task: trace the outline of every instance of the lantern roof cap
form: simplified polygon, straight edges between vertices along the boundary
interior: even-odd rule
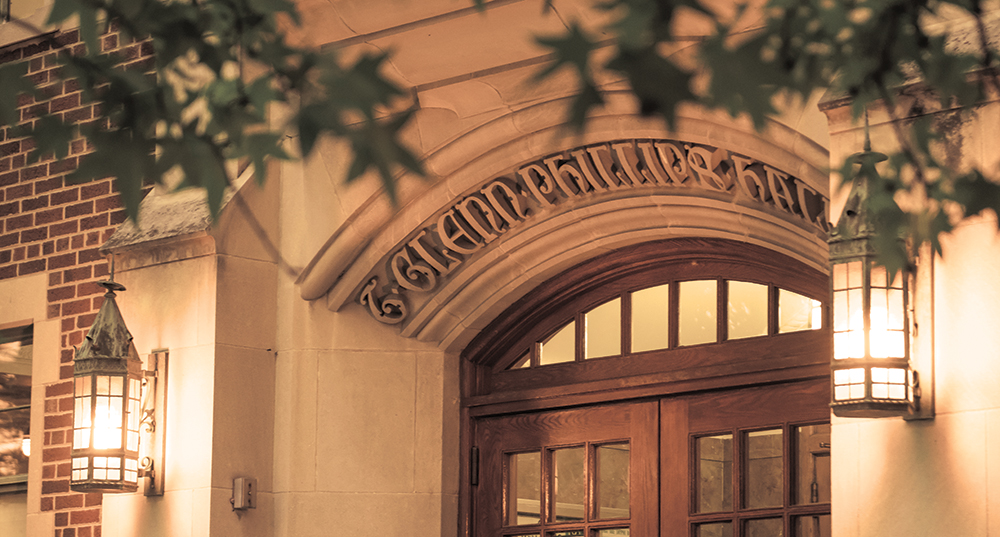
[[[875,235],[875,226],[874,218],[868,207],[867,201],[869,197],[869,178],[879,178],[876,166],[879,162],[885,161],[888,157],[881,153],[872,151],[867,113],[866,112],[864,130],[865,138],[863,151],[852,155],[848,158],[853,164],[857,165],[857,169],[852,178],[852,185],[838,225],[831,229],[829,241],[831,244],[859,239],[866,239]]]
[[[78,361],[92,359],[109,359],[118,360],[134,358],[138,360],[138,355],[133,342],[133,338],[127,327],[115,300],[115,291],[125,291],[125,286],[113,281],[97,282],[107,289],[103,303],[95,318],[94,322],[76,353],[75,359]]]

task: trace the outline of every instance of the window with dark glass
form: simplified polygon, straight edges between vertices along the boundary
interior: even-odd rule
[[[0,330],[0,492],[23,490],[27,479],[29,454],[32,348],[32,333],[31,326],[12,329]]]

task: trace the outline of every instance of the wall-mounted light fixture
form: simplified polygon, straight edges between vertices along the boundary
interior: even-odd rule
[[[829,244],[832,275],[833,315],[832,408],[835,415],[845,417],[911,416],[919,410],[920,391],[917,373],[911,368],[908,308],[909,298],[909,275],[899,270],[890,281],[886,268],[874,264],[875,251],[872,242],[876,227],[865,203],[868,197],[868,178],[877,173],[874,165],[887,159],[885,155],[871,151],[866,125],[865,151],[851,157],[859,166],[839,225],[831,233]]]
[[[115,301],[115,291],[125,291],[124,285],[109,281],[99,283],[107,289],[103,303],[83,343],[77,351],[74,364],[74,411],[70,485],[75,492],[136,492],[141,486],[146,495],[160,495],[163,491],[162,455],[165,401],[166,353],[151,356],[149,371],[144,371],[128,330]]]

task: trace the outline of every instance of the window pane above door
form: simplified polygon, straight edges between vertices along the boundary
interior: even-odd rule
[[[669,283],[636,291],[631,294],[631,322],[632,352],[640,352],[667,348],[669,344]]]
[[[576,322],[570,322],[544,341],[541,342],[539,354],[539,365],[545,365],[570,362],[575,361]]]
[[[614,299],[595,308],[584,314],[585,331],[584,350],[584,357],[588,359],[602,357],[621,355],[621,299]]]
[[[785,333],[803,330],[816,330],[822,328],[822,303],[818,301],[781,288],[779,292],[778,311],[778,333]]]
[[[768,286],[756,283],[737,281],[728,281],[728,340],[768,335]]]
[[[683,346],[717,342],[717,280],[697,280],[681,282],[679,288],[679,310],[678,314],[679,330],[679,344]]]

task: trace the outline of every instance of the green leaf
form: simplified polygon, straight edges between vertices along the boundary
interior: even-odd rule
[[[191,184],[201,187],[206,190],[209,209],[213,221],[217,219],[228,183],[226,173],[220,160],[210,144],[200,139],[189,137],[186,141],[186,154],[181,164],[186,180]]]
[[[81,3],[78,11],[79,17],[79,30],[81,37],[87,48],[87,52],[92,55],[96,55],[100,53],[100,48],[98,38],[98,14],[96,9],[88,3]]]
[[[77,132],[76,128],[51,115],[44,115],[36,121],[29,135],[35,139],[35,147],[31,154],[38,156],[49,154],[53,154],[57,160],[67,158],[71,141],[76,138]]]
[[[768,117],[777,113],[773,105],[775,95],[783,81],[790,85],[786,72],[774,61],[768,62],[762,60],[764,53],[762,49],[768,46],[768,36],[764,35],[751,39],[735,48],[726,45],[727,36],[722,35],[706,41],[700,52],[702,59],[711,68],[711,81],[706,104],[725,108],[733,118],[743,113],[749,114],[758,130],[763,128]]]
[[[392,203],[397,203],[394,168],[400,165],[420,176],[424,176],[424,169],[415,156],[397,140],[399,131],[410,118],[410,112],[389,121],[368,120],[350,134],[355,157],[348,170],[347,181],[350,182],[360,177],[371,167],[375,167],[385,190]]]
[[[34,85],[27,77],[28,61],[0,64],[0,125],[16,125],[20,120],[21,114],[17,107],[18,103],[18,97],[21,93],[32,94],[36,91]]]
[[[619,50],[619,55],[608,62],[608,67],[622,72],[628,79],[633,91],[640,102],[640,110],[643,115],[658,114],[666,120],[668,125],[673,126],[676,106],[682,102],[695,100],[695,96],[690,90],[691,74],[681,69],[652,49],[645,49],[640,51]]]
[[[965,216],[971,216],[976,215],[987,209],[991,209],[1000,214],[1000,185],[989,180],[978,169],[955,178],[953,185],[953,200],[963,206]],[[1000,226],[1000,218],[997,225]]]
[[[590,54],[596,47],[596,43],[590,39],[577,23],[573,23],[565,34],[560,37],[536,37],[536,41],[539,45],[551,49],[555,55],[555,61],[535,76],[536,81],[544,79],[564,66],[572,66],[581,77],[581,81],[590,81],[588,62]]]
[[[604,100],[598,89],[591,82],[586,82],[578,89],[578,93],[574,97],[570,108],[568,122],[571,128],[578,132],[582,132],[585,128],[588,114],[590,110],[604,104]]]
[[[291,158],[280,145],[283,137],[280,133],[268,132],[252,133],[245,137],[242,146],[236,156],[249,156],[255,169],[255,177],[258,185],[264,185],[267,173],[266,158],[271,157],[286,161]]]
[[[45,25],[58,25],[77,13],[81,7],[79,0],[54,0],[49,16]]]

